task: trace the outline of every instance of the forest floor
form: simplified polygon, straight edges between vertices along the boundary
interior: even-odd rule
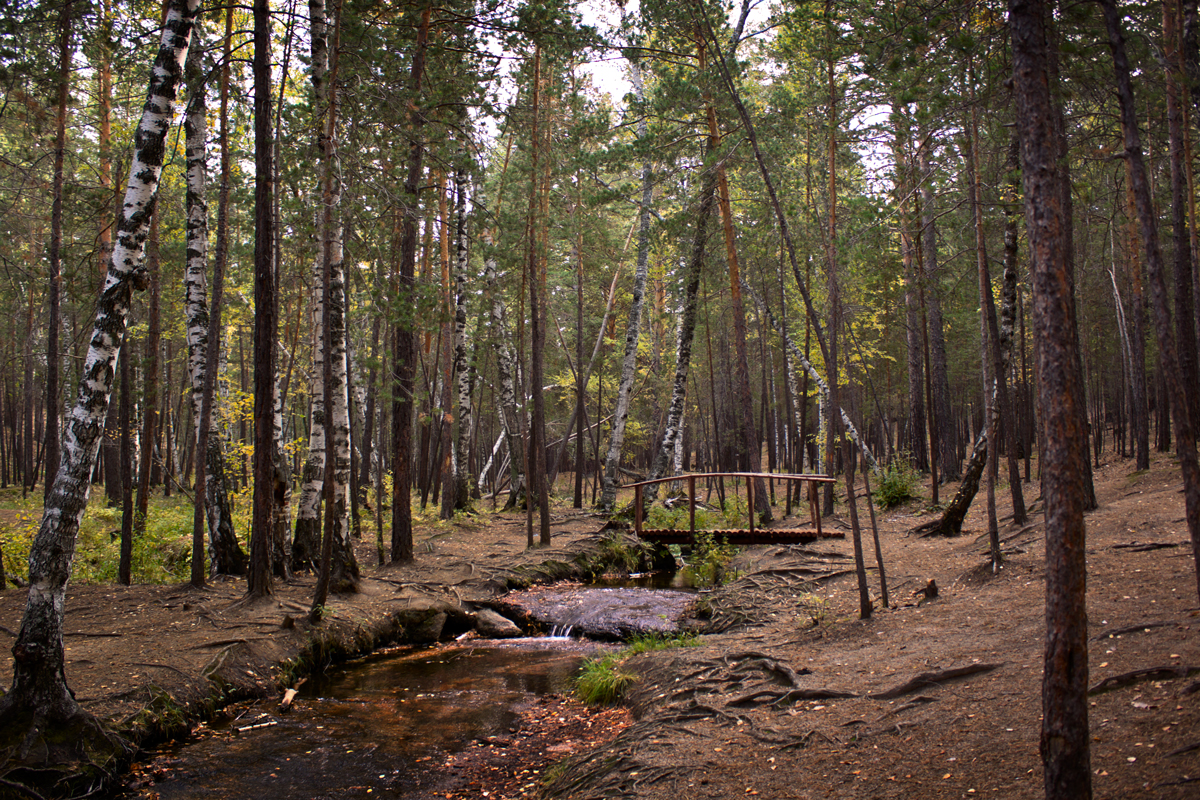
[[[825,524],[847,529],[847,537],[807,547],[750,547],[735,562],[740,578],[699,598],[704,634],[698,646],[643,654],[626,663],[639,675],[624,710],[593,710],[561,697],[525,708],[514,736],[447,755],[424,797],[504,797],[781,798],[1033,798],[1043,796],[1039,753],[1041,659],[1044,628],[1043,529],[1035,485],[1025,484],[1032,522],[1012,526],[1007,486],[997,490],[1006,565],[995,577],[987,566],[986,519],[982,492],[956,539],[918,538],[907,532],[927,519],[917,502],[879,517],[880,536],[893,607],[880,609],[877,573],[871,577],[876,614],[860,622],[845,509]],[[1111,458],[1095,472],[1099,508],[1087,516],[1093,786],[1096,798],[1197,798],[1200,788],[1200,609],[1176,463],[1160,456],[1147,472],[1132,472],[1131,462]],[[117,722],[168,704],[196,717],[211,700],[211,675],[236,692],[278,699],[279,665],[298,656],[314,634],[303,622],[314,582],[302,577],[259,604],[244,602],[244,581],[218,581],[199,591],[185,586],[71,586],[66,615],[67,679],[86,710]],[[516,576],[532,576],[548,562],[564,563],[599,543],[602,520],[583,511],[555,510],[553,548],[525,550],[524,515],[489,514],[419,530],[414,564],[365,569],[360,593],[332,598],[326,628],[382,631],[397,608],[492,597]],[[0,644],[16,634],[26,592],[10,588],[0,593]],[[0,687],[11,683],[11,662],[0,659]],[[935,600],[923,596],[930,579],[940,588]],[[373,563],[370,543],[363,542],[362,564]]]

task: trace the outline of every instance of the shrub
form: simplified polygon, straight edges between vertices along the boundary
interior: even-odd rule
[[[737,575],[727,569],[729,563],[739,552],[738,548],[715,536],[711,532],[697,530],[691,554],[686,563],[694,584],[698,586],[718,586],[736,579]]]
[[[896,461],[885,468],[877,486],[872,494],[877,505],[884,509],[890,509],[916,497],[916,488],[919,482],[919,474],[906,462]]]

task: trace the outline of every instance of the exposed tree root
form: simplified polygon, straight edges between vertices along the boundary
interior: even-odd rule
[[[1124,673],[1106,678],[1089,689],[1088,694],[1094,695],[1151,680],[1179,679],[1200,672],[1200,667],[1192,666],[1183,666],[1165,665],[1156,667],[1147,668]]]
[[[893,699],[923,688],[934,687],[951,680],[992,671],[1002,666],[1002,662],[989,664],[973,664],[967,666],[932,672],[922,673],[911,679],[893,688],[882,692],[869,694],[868,697],[875,699]]]

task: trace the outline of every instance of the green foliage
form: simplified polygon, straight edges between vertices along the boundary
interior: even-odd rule
[[[823,628],[833,620],[827,598],[810,593],[803,593],[797,599],[797,607],[800,615],[807,618],[812,628]]]
[[[646,634],[632,639],[624,649],[585,661],[575,681],[574,692],[577,698],[590,705],[611,705],[622,699],[629,686],[637,680],[637,675],[624,665],[631,656],[653,651],[688,646],[699,645],[699,638],[693,634],[664,635],[660,634]]]
[[[647,518],[646,527],[656,529],[688,530],[690,525],[688,506],[684,505],[673,508],[656,505],[651,508]],[[695,522],[697,530],[713,528],[714,515],[708,509],[697,506],[695,514]]]
[[[0,505],[3,509],[3,522],[0,522],[0,547],[2,547],[5,574],[26,577],[29,551],[38,530],[41,515],[39,507],[33,505],[33,494],[23,500],[17,491],[0,495]]]
[[[636,676],[622,665],[624,660],[619,653],[611,653],[596,659],[588,659],[583,665],[574,685],[575,696],[581,701],[590,705],[613,705],[622,698],[628,686],[636,680]]]
[[[132,553],[132,580],[136,583],[169,583],[187,581],[190,575],[193,507],[186,497],[168,499],[154,498],[148,516],[145,535],[134,538]],[[120,552],[121,510],[93,502],[89,507],[81,524],[77,542],[72,582],[90,584],[116,582]],[[6,573],[27,577],[28,555],[41,521],[41,507],[34,504],[34,494],[23,500],[15,493],[0,495],[0,513],[5,521],[0,527]]]
[[[882,476],[872,494],[877,504],[884,509],[890,509],[916,497],[916,489],[919,483],[919,475],[908,462],[898,459],[884,469]]]
[[[135,537],[132,544],[131,573],[133,583],[167,583],[187,581],[190,575],[193,520],[193,508],[186,498],[159,500],[151,505],[144,535]],[[89,508],[81,525],[77,547],[77,556],[72,579],[80,583],[95,583],[116,582],[120,555],[121,510],[93,504]]]
[[[608,573],[625,574],[636,571],[643,561],[644,551],[638,544],[623,540],[619,534],[609,533],[602,538],[596,553],[589,566],[593,573],[599,575]]]
[[[687,566],[693,585],[700,587],[707,586],[718,586],[737,579],[738,573],[728,568],[729,563],[739,552],[738,548],[715,536],[711,532],[697,530],[691,555],[688,559]]]

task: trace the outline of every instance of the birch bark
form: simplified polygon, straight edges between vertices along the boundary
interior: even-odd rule
[[[29,558],[29,593],[21,627],[15,646],[12,689],[0,700],[0,720],[11,714],[31,714],[52,724],[67,721],[81,712],[67,685],[64,671],[63,626],[64,603],[79,527],[90,493],[90,479],[111,394],[115,368],[125,337],[132,292],[146,288],[141,262],[155,204],[177,88],[181,79],[199,0],[172,0],[167,12],[160,47],[152,69],[144,110],[135,134],[133,161],[116,228],[116,242],[98,305],[92,337],[86,355],[76,403],[66,419],[62,457]]]
[[[650,216],[653,197],[653,166],[650,158],[645,158],[642,169],[642,198],[639,215],[638,251],[619,387],[612,422],[612,430],[603,473],[600,509],[610,515],[615,509],[617,488],[619,481],[618,473],[633,384],[636,373],[636,360],[640,332],[641,316],[648,266],[650,243]],[[631,78],[638,97],[644,100],[644,89],[640,68],[636,61],[631,61]],[[648,135],[648,124],[644,115],[638,122],[638,138],[644,142]]]

